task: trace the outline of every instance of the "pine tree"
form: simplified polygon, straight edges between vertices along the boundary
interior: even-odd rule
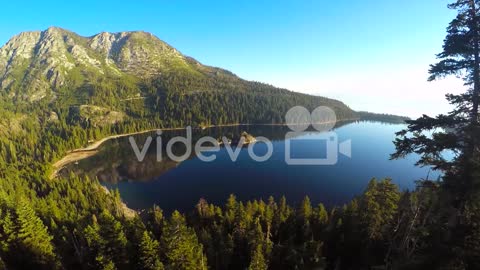
[[[156,240],[152,239],[146,230],[143,234],[139,249],[140,256],[139,257],[139,269],[150,270],[159,270],[164,269],[163,265],[159,259],[159,244]]]
[[[187,227],[185,219],[178,211],[174,211],[168,223],[164,228],[161,241],[166,259],[166,265],[168,269],[191,270],[207,270],[207,260],[203,253],[203,246],[199,243],[196,235],[193,229]]]
[[[248,236],[250,243],[251,246],[256,247],[259,245],[260,245],[263,247],[266,241],[266,238],[261,225],[260,222],[259,218],[258,217],[255,221],[253,228]]]
[[[0,223],[0,248],[1,252],[6,253],[8,253],[12,244],[16,239],[17,235],[16,234],[16,230],[14,222],[11,216],[10,211],[6,211],[6,213],[1,216]]]
[[[84,235],[87,246],[87,258],[88,264],[92,267],[99,268],[103,268],[106,263],[107,259],[106,260],[103,253],[105,248],[106,243],[100,234],[100,226],[95,215],[92,215],[92,223],[84,229]]]
[[[23,199],[21,199],[16,207],[17,223],[17,239],[20,250],[24,252],[19,254],[25,259],[24,263],[28,264],[30,259],[33,265],[56,267],[57,261],[52,242],[53,237],[49,233],[47,228],[36,214],[32,207]]]
[[[305,222],[309,220],[312,215],[313,211],[313,210],[310,199],[308,196],[305,196],[300,206],[298,216],[304,220]]]
[[[164,217],[162,209],[159,206],[155,205],[148,211],[147,218],[147,228],[154,233],[155,236],[158,240],[160,237],[164,221]]]
[[[326,210],[324,205],[321,202],[315,210],[315,217],[316,221],[318,224],[323,226],[327,224],[328,222],[328,214]]]
[[[448,101],[455,106],[454,110],[446,114],[442,114],[436,117],[423,116],[413,121],[408,121],[408,128],[398,133],[398,137],[395,142],[398,151],[391,157],[400,158],[411,153],[416,153],[422,156],[417,164],[431,166],[444,172],[441,188],[444,195],[444,204],[438,206],[438,209],[451,208],[455,210],[448,213],[438,213],[441,218],[436,224],[449,224],[448,228],[432,224],[431,230],[437,232],[444,232],[436,238],[445,239],[443,244],[445,252],[450,253],[450,261],[455,265],[473,269],[477,266],[473,261],[480,261],[479,252],[471,252],[471,246],[466,247],[466,240],[480,242],[480,238],[476,240],[471,240],[478,237],[474,220],[478,220],[480,215],[480,203],[477,198],[480,194],[480,163],[479,150],[480,138],[479,111],[480,89],[480,20],[479,16],[480,0],[457,0],[448,7],[457,11],[457,15],[450,23],[447,28],[447,35],[444,41],[442,52],[436,56],[441,60],[430,67],[430,80],[434,80],[451,75],[462,77],[467,88],[466,92],[458,95],[447,95]],[[444,159],[444,151],[451,151],[458,154],[452,159]],[[442,245],[438,245],[431,250],[438,250]],[[430,137],[425,131],[433,132]],[[447,260],[447,256],[442,255],[441,258]],[[432,253],[432,258],[438,257]]]
[[[252,253],[250,265],[249,264],[248,270],[266,270],[268,267],[267,262],[266,264],[265,259],[263,253],[262,245],[258,244]]]
[[[457,204],[465,200],[474,181],[474,169],[478,163],[478,151],[473,150],[478,147],[479,123],[478,107],[480,86],[480,40],[478,12],[480,5],[477,0],[457,0],[449,8],[458,10],[457,17],[449,24],[443,47],[443,52],[437,55],[442,60],[430,67],[430,80],[435,80],[450,75],[462,76],[468,89],[465,93],[458,95],[447,95],[448,101],[457,107],[446,115],[440,115],[434,118],[425,115],[417,120],[409,121],[409,128],[398,133],[400,138],[396,140],[397,152],[392,156],[397,159],[413,152],[421,154],[420,165],[431,165],[446,172],[446,187],[458,197]],[[453,160],[446,160],[442,154],[446,149],[461,154]],[[423,131],[434,131],[431,137],[427,136]]]
[[[390,179],[386,179],[378,182],[373,178],[369,183],[367,188],[361,199],[361,208],[362,216],[361,218],[366,230],[367,235],[370,240],[380,240],[384,238],[397,210],[400,193],[397,186],[392,183]]]
[[[235,212],[237,209],[237,203],[236,198],[232,193],[227,200],[226,209],[226,211],[227,221],[232,224],[235,217]]]
[[[126,253],[127,243],[127,239],[123,230],[122,224],[114,218],[115,217],[106,210],[102,212],[99,218],[100,230],[100,234],[102,238],[105,243],[103,254],[114,262],[116,266],[120,267],[128,264],[127,254]]]
[[[282,196],[279,203],[278,211],[277,215],[276,215],[279,220],[279,223],[283,223],[290,217],[291,211],[291,210],[287,203],[286,198],[285,196]]]

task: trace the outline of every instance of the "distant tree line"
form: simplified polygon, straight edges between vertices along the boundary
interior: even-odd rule
[[[387,123],[398,124],[406,123],[407,120],[412,120],[408,117],[389,114],[375,113],[362,111],[358,111],[357,114],[359,116],[360,120],[369,121],[375,121]]]

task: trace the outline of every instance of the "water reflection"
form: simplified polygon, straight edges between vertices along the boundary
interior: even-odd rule
[[[198,129],[193,130],[192,144],[205,135],[217,138],[224,136],[231,138],[240,134],[244,131],[256,137],[263,136],[268,138],[272,141],[274,148],[272,157],[264,162],[255,162],[248,154],[247,149],[241,149],[237,161],[233,162],[224,146],[217,152],[215,162],[204,162],[192,154],[188,159],[180,163],[170,160],[165,153],[165,146],[168,140],[175,136],[185,136],[185,130],[164,131],[162,135],[162,161],[157,161],[157,140],[153,140],[142,163],[138,161],[127,137],[111,140],[100,147],[98,154],[68,166],[61,173],[73,172],[99,178],[110,190],[118,188],[123,199],[130,208],[143,209],[155,204],[163,208],[167,213],[175,209],[189,211],[202,197],[215,204],[223,204],[230,194],[234,193],[239,200],[266,199],[271,195],[277,198],[284,195],[292,204],[301,201],[305,195],[309,196],[314,204],[321,202],[328,206],[341,205],[362,192],[372,177],[381,178],[390,177],[402,189],[411,189],[415,187],[415,180],[427,177],[429,169],[415,167],[418,156],[413,155],[401,160],[389,161],[390,154],[394,152],[393,142],[396,133],[406,125],[391,125],[380,123],[356,122],[354,123],[342,123],[335,128],[339,143],[348,140],[352,141],[351,158],[339,155],[338,162],[332,166],[324,166],[288,165],[285,160],[287,142],[291,142],[293,158],[323,158],[318,154],[325,150],[324,134],[312,130],[291,141],[285,141],[285,135],[291,130],[284,126],[251,126],[219,127],[202,130]],[[155,133],[134,135],[140,149],[148,136],[156,136]],[[175,144],[173,152],[180,156],[185,152],[185,147],[181,144]],[[259,155],[265,152],[265,144],[255,144],[254,151]],[[429,173],[430,179],[436,179],[439,173]]]
[[[140,151],[149,137],[153,138],[143,161],[139,161],[127,137],[107,141],[100,147],[99,151],[96,155],[67,166],[60,173],[65,175],[71,172],[78,174],[85,174],[92,178],[97,177],[100,181],[113,184],[123,181],[149,181],[157,178],[168,171],[177,167],[179,163],[169,158],[166,152],[166,146],[168,141],[177,136],[186,137],[185,130],[168,130],[159,135],[155,132],[150,132],[133,136]],[[267,138],[272,141],[277,141],[284,140],[287,133],[291,131],[288,127],[280,125],[242,125],[238,126],[231,126],[217,127],[202,129],[197,128],[192,130],[192,146],[201,138],[205,136],[210,136],[221,141],[222,136],[226,137],[232,142],[231,146],[234,150],[241,135],[245,132],[255,137],[262,136]],[[177,156],[185,155],[186,149],[185,144],[177,143],[172,146],[172,152]],[[353,122],[338,122],[335,128],[338,128]],[[160,148],[158,146],[156,136],[161,136]],[[188,159],[195,158],[195,151],[193,151]],[[314,134],[319,132],[313,129],[306,130]],[[159,155],[158,150],[160,149],[162,153]],[[224,144],[219,145],[224,148]]]

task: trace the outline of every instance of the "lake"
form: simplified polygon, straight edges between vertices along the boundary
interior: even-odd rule
[[[394,152],[393,140],[396,132],[406,127],[405,125],[370,122],[339,123],[333,130],[338,138],[338,144],[351,139],[351,152],[348,143],[342,144],[341,150],[352,157],[338,153],[338,161],[333,165],[288,165],[285,159],[285,147],[290,144],[290,159],[325,160],[327,156],[328,141],[337,144],[331,137],[326,137],[324,132],[310,131],[285,139],[289,129],[283,126],[260,126],[250,125],[230,127],[221,127],[193,130],[193,143],[204,136],[233,138],[245,131],[254,136],[262,136],[268,138],[272,143],[273,152],[270,158],[263,162],[257,162],[250,156],[247,147],[241,148],[237,161],[232,161],[226,147],[222,145],[218,152],[204,152],[205,156],[217,155],[213,162],[204,162],[193,154],[180,163],[166,157],[165,150],[167,142],[175,136],[185,136],[185,130],[163,132],[161,145],[162,161],[157,161],[156,133],[149,133],[133,136],[141,149],[148,136],[152,136],[153,140],[143,161],[139,162],[127,137],[107,141],[100,147],[97,155],[69,165],[61,171],[65,174],[71,171],[97,178],[109,189],[119,189],[122,198],[129,207],[135,209],[144,209],[156,204],[168,213],[175,209],[188,211],[192,209],[201,197],[209,202],[222,205],[230,194],[235,194],[239,200],[257,199],[261,198],[267,200],[269,196],[279,197],[285,195],[289,203],[299,203],[307,194],[314,204],[321,202],[327,206],[342,205],[363,192],[371,178],[390,178],[402,189],[414,189],[416,180],[424,178],[437,179],[439,172],[429,172],[429,168],[419,168],[414,166],[418,157],[413,155],[401,160],[389,160],[390,154]],[[259,142],[252,146],[254,154],[261,156],[268,153],[267,145]],[[173,153],[180,155],[185,152],[185,147],[177,142],[173,147]]]

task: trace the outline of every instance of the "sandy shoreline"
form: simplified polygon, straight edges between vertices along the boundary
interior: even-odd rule
[[[179,130],[184,128],[169,128],[167,129],[151,129],[142,131],[127,133],[108,136],[104,138],[94,142],[83,148],[80,148],[69,151],[67,153],[64,157],[54,163],[53,166],[54,172],[50,176],[51,179],[55,178],[60,170],[65,166],[71,163],[87,158],[96,154],[98,149],[101,145],[107,141],[114,139],[135,135],[162,130],[162,131],[167,130]]]

